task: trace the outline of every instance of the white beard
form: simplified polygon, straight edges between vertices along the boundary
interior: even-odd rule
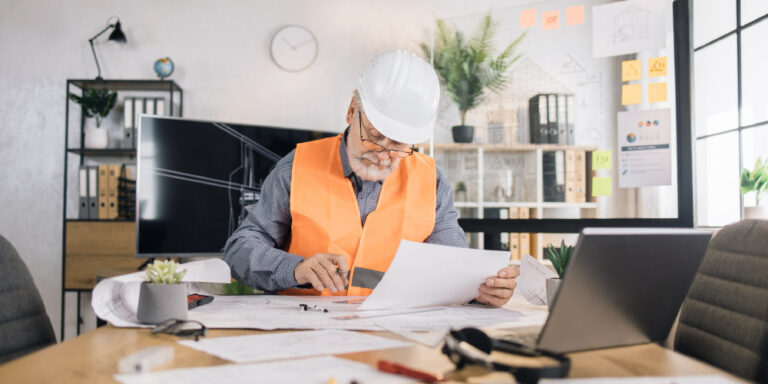
[[[383,180],[390,175],[399,164],[400,158],[394,160],[390,157],[383,161],[379,160],[378,156],[370,152],[361,154],[360,159],[349,155],[350,166],[355,174],[363,180],[374,181],[378,181]],[[363,160],[364,159],[368,160],[371,164],[366,165]]]

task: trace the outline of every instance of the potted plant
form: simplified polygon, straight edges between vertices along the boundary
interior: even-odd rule
[[[102,121],[109,113],[116,103],[117,97],[117,93],[104,89],[99,89],[87,88],[82,97],[72,93],[69,94],[70,99],[80,105],[86,118],[95,120],[95,127],[87,125],[85,131],[85,142],[84,144],[86,148],[102,149],[108,147],[108,134],[105,128],[101,128]],[[85,120],[89,122],[92,120]]]
[[[187,316],[188,305],[186,296],[186,286],[181,281],[187,270],[177,271],[179,264],[170,260],[163,261],[157,260],[146,268],[146,276],[148,281],[141,283],[137,318],[140,322],[150,324],[157,324],[170,319],[186,320]]]
[[[559,278],[551,278],[546,280],[547,303],[550,309],[560,285],[571,256],[573,250],[573,246],[566,246],[564,240],[561,240],[561,244],[559,248],[556,248],[550,244],[547,246],[546,253],[548,258],[551,262]]]
[[[488,13],[483,19],[472,36],[468,38],[461,32],[449,26],[441,19],[437,19],[437,36],[432,53],[428,44],[421,43],[422,52],[428,57],[432,54],[435,69],[450,96],[457,105],[461,116],[461,125],[452,127],[453,138],[455,142],[464,143],[472,142],[474,127],[466,125],[466,113],[481,103],[486,90],[497,92],[503,90],[507,81],[506,70],[520,58],[520,54],[515,55],[515,50],[526,34],[520,35],[497,56],[493,57],[494,42],[497,26]]]
[[[755,192],[755,206],[744,207],[743,216],[744,219],[768,219],[768,207],[760,207],[760,198],[762,194],[768,190],[768,162],[763,162],[759,156],[755,163],[754,167],[751,171],[745,168],[741,172],[741,191],[744,196],[751,192]]]
[[[463,181],[459,181],[456,185],[455,192],[455,200],[458,201],[466,201],[467,199],[467,190],[466,185]]]

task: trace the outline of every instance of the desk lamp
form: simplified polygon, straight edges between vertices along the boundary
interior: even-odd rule
[[[95,80],[102,80],[100,67],[94,47],[94,40],[110,29],[114,29],[108,37],[108,41],[111,41],[123,44],[125,44],[127,40],[121,28],[121,24],[118,17],[109,18],[107,27],[94,36],[88,40],[98,69],[98,74]],[[116,20],[116,23],[111,23],[112,18]]]

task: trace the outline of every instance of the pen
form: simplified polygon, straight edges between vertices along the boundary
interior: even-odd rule
[[[433,382],[441,382],[445,379],[440,375],[435,375],[425,372],[406,367],[402,365],[384,360],[378,360],[378,368],[380,371],[394,374],[398,374],[410,377],[415,379]]]

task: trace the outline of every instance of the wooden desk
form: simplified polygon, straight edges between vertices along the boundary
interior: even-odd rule
[[[0,366],[0,380],[4,383],[92,383],[115,382],[112,377],[116,372],[118,359],[143,348],[155,345],[171,345],[175,350],[175,360],[158,369],[210,366],[230,363],[216,357],[179,345],[176,337],[168,335],[151,335],[147,329],[124,329],[105,326],[60,344],[50,347]],[[573,362],[570,377],[620,377],[645,375],[658,376],[717,374],[732,377],[722,371],[655,344],[633,346],[575,353],[571,355]],[[447,372],[453,369],[452,363],[437,349],[432,349],[419,345],[405,348],[347,354],[338,356],[374,365],[381,358],[412,365],[411,366],[435,372]],[[208,337],[230,336],[265,332],[240,330],[210,330]],[[492,377],[511,380],[508,374],[494,373]],[[386,332],[372,332],[387,337],[399,338]],[[480,377],[473,377],[470,382],[476,381]]]

